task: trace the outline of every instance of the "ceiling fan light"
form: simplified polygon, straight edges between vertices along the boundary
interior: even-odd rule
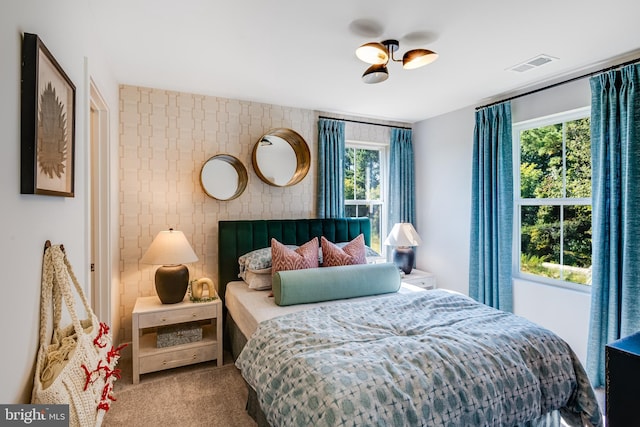
[[[402,59],[404,69],[413,69],[421,67],[429,64],[433,62],[438,58],[438,54],[430,50],[424,49],[415,49],[407,52],[403,55],[403,61]]]
[[[356,49],[356,56],[361,60],[369,64],[386,64],[389,59],[389,54],[386,48],[383,44],[376,42],[371,42],[363,45]]]
[[[382,82],[388,79],[388,72],[387,68],[385,64],[374,64],[366,70],[362,76],[363,82],[369,84],[373,84]]]

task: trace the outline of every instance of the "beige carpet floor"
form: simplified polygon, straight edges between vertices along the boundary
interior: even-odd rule
[[[123,358],[118,365],[122,372],[122,378],[116,381],[114,388],[115,401],[105,416],[103,426],[134,426],[138,427],[155,426],[190,427],[200,426],[217,427],[253,427],[257,424],[245,411],[247,388],[237,368],[229,360],[221,367],[217,367],[214,361],[180,368],[142,375],[139,384],[132,385],[131,360]]]
[[[229,354],[225,353],[225,364],[221,367],[217,367],[214,362],[210,362],[142,375],[139,384],[132,384],[131,359],[122,359],[118,365],[122,372],[122,378],[116,381],[114,393],[116,399],[104,419],[103,426],[108,427],[134,426],[139,427],[155,426],[188,427],[204,426],[211,427],[255,427],[256,423],[245,411],[247,388],[239,372],[232,362]],[[595,391],[604,412],[604,390],[599,389]]]

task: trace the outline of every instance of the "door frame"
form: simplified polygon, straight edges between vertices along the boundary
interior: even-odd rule
[[[111,312],[111,270],[110,227],[109,214],[111,210],[110,201],[110,187],[109,172],[111,163],[109,145],[109,108],[93,79],[87,74],[89,99],[88,135],[89,147],[88,153],[89,161],[89,174],[88,199],[89,209],[88,232],[90,261],[95,267],[94,271],[89,270],[91,289],[91,305],[99,320],[110,325],[112,321]]]

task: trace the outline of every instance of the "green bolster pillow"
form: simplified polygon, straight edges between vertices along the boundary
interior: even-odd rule
[[[276,304],[282,306],[342,299],[396,292],[400,289],[401,281],[399,271],[396,265],[392,263],[384,263],[382,264],[366,264],[281,271],[275,273],[272,279],[272,288]]]

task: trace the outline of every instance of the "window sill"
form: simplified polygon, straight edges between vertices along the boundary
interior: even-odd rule
[[[540,276],[533,275],[524,273],[513,274],[513,281],[518,280],[536,284],[541,285],[570,290],[582,293],[590,294],[592,289],[591,285],[583,285],[550,278],[544,278]]]

